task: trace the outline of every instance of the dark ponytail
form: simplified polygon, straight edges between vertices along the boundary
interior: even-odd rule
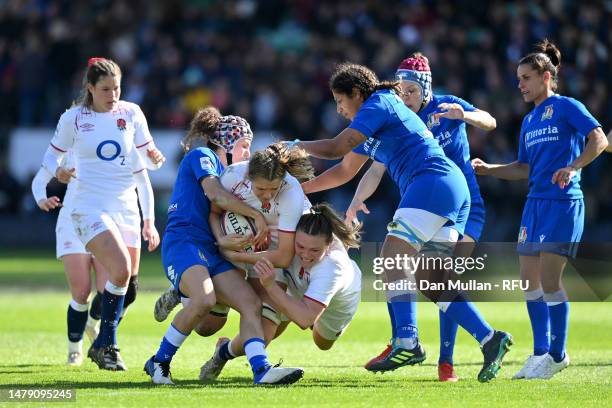
[[[213,150],[217,150],[219,146],[210,142],[210,138],[214,133],[221,119],[221,114],[217,108],[210,106],[198,110],[192,120],[188,131],[182,140],[181,143],[185,152],[189,151],[193,146],[207,146]]]
[[[338,65],[330,78],[329,85],[331,90],[340,93],[353,97],[353,89],[358,89],[365,101],[375,92],[379,90],[389,89],[394,90],[399,96],[401,93],[401,88],[398,81],[384,81],[380,82],[378,78],[374,72],[365,66],[346,62]]]
[[[524,57],[519,61],[519,65],[528,65],[533,69],[537,71],[540,75],[547,71],[551,73],[552,84],[551,89],[555,91],[558,85],[558,75],[561,64],[561,53],[554,43],[545,38],[543,41],[535,44],[533,53],[531,53]]]
[[[347,226],[340,217],[328,203],[320,203],[312,207],[309,213],[302,215],[295,230],[301,231],[309,235],[324,235],[327,244],[331,243],[334,235],[348,248],[357,248],[360,244],[360,231],[363,224],[358,224],[351,227]]]

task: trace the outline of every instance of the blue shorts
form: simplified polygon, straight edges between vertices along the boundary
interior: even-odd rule
[[[464,235],[468,235],[477,242],[479,241],[484,227],[485,221],[485,217],[486,213],[483,199],[479,196],[476,197],[472,196],[471,201],[469,216],[466,224],[465,229]]]
[[[528,198],[524,208],[518,238],[517,250],[520,255],[535,256],[542,252],[555,253],[564,256],[574,258],[584,229],[584,199],[566,200],[540,199]]]
[[[415,176],[404,192],[398,208],[415,208],[425,210],[449,220],[445,226],[449,226],[457,230],[460,235],[464,234],[470,210],[470,196],[466,180],[463,174],[452,162],[452,166],[446,174],[435,173],[426,171]]]
[[[171,233],[166,232],[163,237],[162,244],[162,263],[167,277],[178,292],[184,297],[187,297],[179,291],[179,286],[182,274],[189,268],[195,265],[202,265],[207,269],[210,276],[212,277],[235,268],[232,264],[223,258],[214,244],[199,242],[192,239],[187,236],[181,235],[173,232]]]
[[[469,161],[468,161],[463,169],[463,173],[467,182],[471,200],[471,204],[470,211],[465,229],[465,235],[468,235],[477,242],[479,241],[484,227],[486,211],[485,210],[484,202],[480,193],[480,189],[474,172]]]

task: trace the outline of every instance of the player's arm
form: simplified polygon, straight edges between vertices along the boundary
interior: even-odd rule
[[[200,183],[206,196],[215,205],[227,211],[231,211],[254,219],[256,224],[257,234],[253,241],[258,244],[264,242],[268,234],[268,227],[264,217],[260,212],[241,201],[223,188],[217,177],[213,176],[201,178]]]
[[[287,268],[290,264],[294,256],[295,247],[294,246],[295,232],[290,232],[278,231],[278,248],[264,251],[248,253],[246,252],[224,252],[224,255],[232,262],[238,262],[251,264],[255,264],[264,259],[267,259],[275,268]]]
[[[332,139],[326,139],[314,141],[302,141],[298,143],[299,147],[303,148],[306,152],[315,157],[325,159],[332,160],[341,158],[350,152],[355,148],[366,141],[366,137],[363,133],[351,128],[347,128]]]
[[[61,200],[56,196],[54,196],[47,198],[46,193],[46,187],[53,176],[49,173],[45,167],[41,167],[36,174],[32,181],[31,189],[36,202],[40,209],[47,212],[50,210],[61,206]]]
[[[471,163],[474,170],[477,175],[487,175],[506,180],[518,180],[527,179],[529,176],[529,164],[517,161],[507,164],[490,164],[485,162],[478,158],[471,161]]]
[[[367,156],[355,153],[351,151],[343,157],[342,161],[332,167],[313,179],[303,183],[302,186],[304,193],[308,194],[333,188],[343,185],[352,179],[359,171],[368,159]]]
[[[138,194],[138,199],[142,213],[143,221],[142,235],[144,240],[148,242],[148,251],[151,252],[157,248],[160,242],[159,234],[155,226],[154,195],[153,191],[147,170],[143,168],[133,174]]]
[[[496,120],[491,114],[486,111],[482,110],[477,110],[471,111],[464,112],[464,121],[470,125],[486,131],[493,131],[496,127]]]
[[[609,142],[606,136],[603,132],[602,128],[598,127],[589,132],[587,136],[587,143],[584,150],[569,166],[576,169],[580,169],[585,167],[598,157],[599,155],[609,147]]]
[[[446,118],[450,119],[461,120],[470,125],[477,127],[486,131],[490,131],[496,128],[496,119],[486,111],[477,109],[473,110],[465,110],[463,106],[459,103],[442,103],[437,106],[444,112],[437,113],[435,117],[442,118]],[[474,109],[472,106],[470,109]]]
[[[599,156],[608,146],[608,140],[600,127],[597,127],[589,132],[587,136],[587,143],[584,150],[569,166],[559,169],[553,174],[551,182],[555,184],[559,184],[559,187],[563,189],[570,183],[571,179],[575,176],[577,171],[585,167]]]
[[[273,264],[265,258],[255,264],[255,270],[258,274],[262,285],[279,311],[286,315],[289,319],[295,323],[302,329],[306,329],[312,327],[319,316],[324,312],[325,306],[308,298],[297,299],[287,294],[286,290],[282,289],[275,280],[275,273]]]
[[[360,181],[354,196],[346,212],[346,217],[345,222],[350,223],[357,219],[356,218],[358,211],[362,211],[367,214],[369,214],[369,210],[365,204],[365,202],[377,189],[386,170],[384,164],[374,161],[368,170],[363,176]]]
[[[607,140],[608,144],[605,150],[609,153],[612,153],[612,130],[608,133],[607,138]]]

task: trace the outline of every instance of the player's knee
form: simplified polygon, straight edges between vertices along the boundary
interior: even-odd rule
[[[325,351],[331,349],[333,345],[333,343],[315,343],[319,349]]]
[[[199,296],[191,297],[188,307],[192,309],[195,314],[201,319],[208,315],[209,311],[213,308],[216,303],[216,297],[213,293],[206,295],[203,294]]]
[[[133,275],[135,276],[131,276],[128,283],[128,287],[124,302],[124,308],[126,308],[132,304],[136,299],[138,288],[138,275]]]
[[[213,335],[223,328],[227,320],[227,317],[219,317],[215,316],[213,317],[209,314],[196,326],[194,330],[195,330],[197,334],[203,337],[208,337]]]
[[[332,341],[324,339],[318,335],[314,334],[314,342],[317,347],[321,350],[325,351],[331,349],[334,343],[334,341]]]
[[[561,283],[558,281],[549,281],[543,280],[542,283],[542,288],[544,293],[553,293],[557,292],[562,289],[561,288]]]
[[[88,304],[89,291],[83,290],[79,290],[72,293],[72,297],[75,302],[82,305]]]

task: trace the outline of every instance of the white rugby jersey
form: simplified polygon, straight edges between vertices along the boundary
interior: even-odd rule
[[[354,293],[361,291],[361,273],[357,266],[353,264],[346,250],[340,240],[334,237],[334,241],[321,261],[314,265],[308,270],[302,268],[299,257],[296,255],[287,269],[283,269],[283,277],[288,287],[289,294],[297,298],[306,298],[316,302],[331,310],[344,310],[345,306],[350,306],[354,300]]]
[[[76,211],[98,210],[117,211],[136,205],[137,198],[134,186],[133,171],[131,162],[135,161],[137,154],[136,149],[148,145],[152,140],[145,117],[138,105],[120,100],[116,108],[109,112],[100,113],[83,106],[77,106],[66,111],[60,118],[51,146],[59,152],[65,153],[69,150],[73,150],[74,167],[77,169],[76,176],[69,185],[74,183],[72,205]]]
[[[54,176],[43,166],[41,166],[32,183],[32,189],[36,203],[41,199],[46,199],[46,188],[48,184]],[[76,183],[76,180],[73,179],[67,186],[65,194],[62,202],[62,206],[59,213],[59,217],[69,217],[72,208]],[[142,171],[145,167],[139,155],[133,152],[130,164],[134,174]],[[69,150],[63,158],[61,166],[68,168],[74,168],[73,151]],[[135,202],[132,207],[128,207],[124,209],[134,212],[138,212],[138,207]],[[134,182],[134,188],[136,188],[136,184]]]
[[[223,187],[251,207],[260,211],[263,215],[269,227],[273,244],[278,244],[278,231],[287,232],[295,232],[299,220],[302,214],[310,208],[311,204],[305,196],[298,180],[288,173],[286,174],[276,195],[265,205],[260,201],[252,191],[252,182],[247,178],[248,168],[248,162],[240,162],[227,167],[221,176],[220,181]]]

